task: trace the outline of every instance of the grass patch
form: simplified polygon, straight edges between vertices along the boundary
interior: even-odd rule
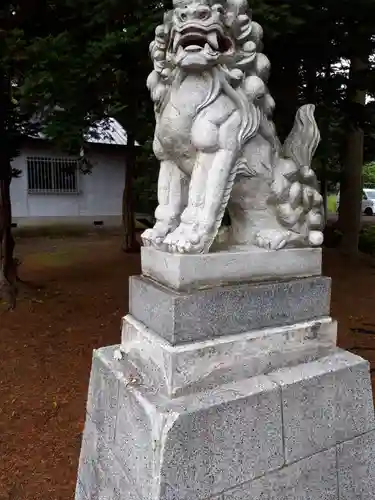
[[[60,251],[46,252],[40,252],[28,255],[25,260],[29,266],[34,267],[40,267],[44,268],[51,267],[68,267],[77,262],[82,261],[88,252],[87,248],[76,248],[71,251],[64,250]]]
[[[75,226],[71,225],[58,224],[58,225],[33,226],[17,228],[13,229],[14,236],[18,238],[44,238],[57,239],[73,237],[83,237],[89,234],[102,232],[102,228],[90,228],[86,226],[79,225]]]
[[[329,194],[327,201],[327,207],[328,213],[336,213],[336,202],[337,196],[334,194],[330,195]]]
[[[13,233],[16,238],[39,238],[60,239],[74,237],[74,238],[81,237],[86,237],[89,235],[120,235],[122,230],[121,227],[103,226],[98,227],[79,224],[75,225],[69,224],[57,224],[53,225],[34,226],[15,228],[13,229]],[[137,231],[146,229],[147,226],[136,220],[136,229]]]

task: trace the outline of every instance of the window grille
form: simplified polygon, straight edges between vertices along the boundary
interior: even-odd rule
[[[28,192],[35,194],[77,194],[79,191],[78,183],[79,179],[78,161],[65,158],[31,157],[27,157]]]

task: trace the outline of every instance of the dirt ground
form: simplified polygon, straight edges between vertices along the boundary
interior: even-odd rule
[[[32,283],[33,288],[23,288],[16,311],[0,313],[0,500],[73,500],[81,436],[83,428],[92,350],[97,347],[118,343],[120,336],[120,321],[128,306],[128,276],[140,272],[139,256],[120,253],[118,236],[105,236],[55,240],[31,238],[20,240],[16,251],[23,261],[21,270],[22,278]],[[332,249],[325,252],[325,273],[333,278],[332,314],[340,321],[339,343],[371,361],[375,371],[375,262],[365,259],[354,265],[343,260]]]

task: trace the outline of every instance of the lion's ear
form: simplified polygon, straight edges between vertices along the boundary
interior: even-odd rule
[[[173,10],[170,10],[164,13],[164,25],[168,26],[172,23],[173,17]]]
[[[248,14],[251,12],[250,11],[247,0],[227,0],[227,6],[226,11],[231,14],[235,17],[237,17],[242,14]]]
[[[251,11],[248,6],[247,0],[227,0],[226,7],[225,22],[228,28],[232,29],[235,37],[239,39],[242,43],[246,41],[249,37],[251,30],[251,19],[252,15]]]

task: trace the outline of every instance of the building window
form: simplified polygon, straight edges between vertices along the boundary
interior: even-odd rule
[[[62,158],[34,157],[27,157],[28,192],[36,194],[77,194],[79,190],[78,182],[79,176],[78,161],[70,159]]]

